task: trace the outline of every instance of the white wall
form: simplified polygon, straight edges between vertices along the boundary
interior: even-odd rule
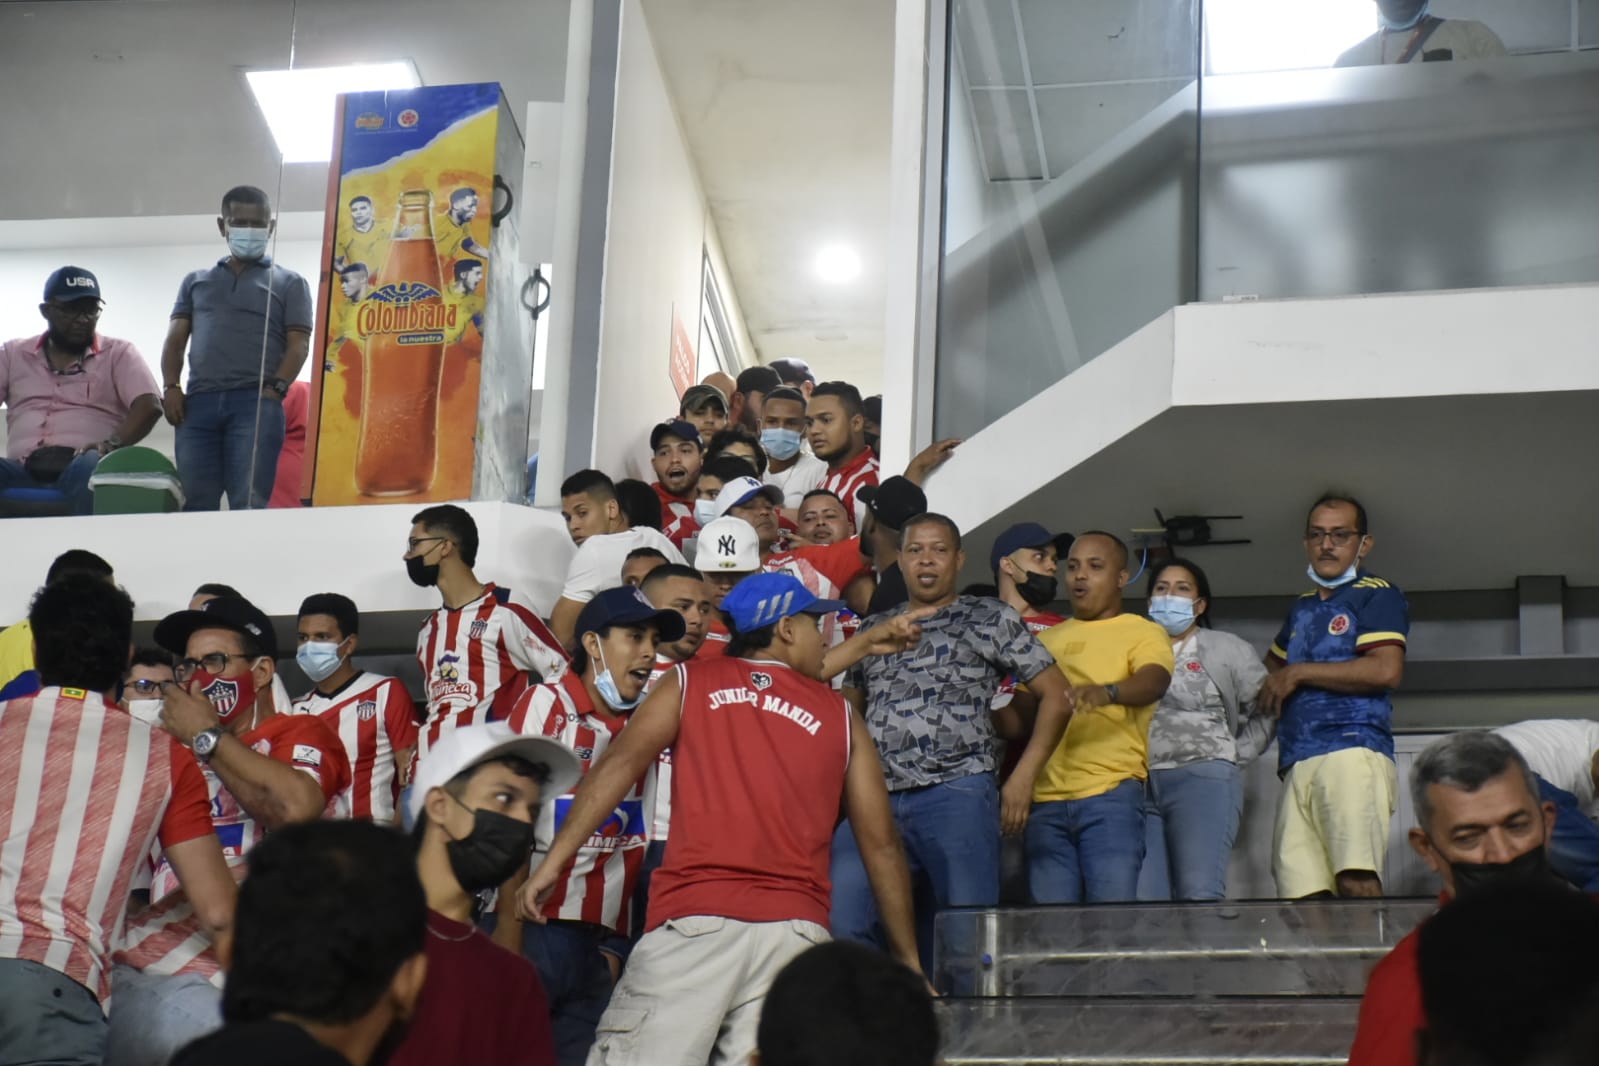
[[[693,161],[680,126],[639,0],[625,0],[622,10],[600,348],[598,409],[604,413],[595,436],[594,465],[617,476],[640,472],[640,460],[647,456],[648,427],[676,413],[678,404],[667,369],[674,309],[692,341],[699,337],[703,250],[710,245],[714,265],[721,263],[720,247]],[[718,280],[743,363],[755,361],[729,275],[721,265]],[[573,397],[571,417],[587,417],[587,398]],[[583,458],[569,455],[565,474],[581,467]]]
[[[173,303],[184,275],[226,255],[226,247],[215,228],[214,216],[184,216],[0,221],[0,339],[41,334],[45,325],[38,311],[44,281],[55,268],[68,264],[86,268],[97,275],[107,304],[99,326],[104,334],[133,342],[150,365],[159,385],[161,349]],[[315,212],[284,214],[274,254],[277,261],[305,276],[316,293],[320,273],[322,216]],[[171,455],[172,429],[162,421],[144,443]],[[299,377],[309,380],[312,360],[308,360]]]

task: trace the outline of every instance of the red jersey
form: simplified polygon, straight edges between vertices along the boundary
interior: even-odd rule
[[[1064,617],[1046,611],[1024,615],[1022,619],[1032,634],[1037,635],[1066,621]],[[1009,705],[1014,696],[1016,685],[1015,677],[1006,677],[1001,683],[991,703],[991,708],[996,710]]]
[[[651,930],[674,918],[708,914],[748,922],[804,920],[827,926],[830,902],[829,854],[844,789],[851,748],[850,709],[841,694],[776,662],[727,657],[676,666],[682,697],[679,730],[673,746],[672,812],[673,832],[662,867],[652,875],[647,926]]]
[[[787,573],[798,579],[812,594],[822,599],[842,599],[847,588],[860,577],[873,574],[873,570],[861,553],[862,547],[859,536],[832,544],[802,547],[791,551],[774,554],[763,563],[762,571]],[[824,644],[830,647],[843,641],[844,634],[836,616],[831,615],[819,620]]]
[[[293,703],[290,714],[315,715],[341,739],[351,768],[352,783],[340,802],[349,817],[392,824],[401,783],[395,756],[404,754],[407,761],[417,742],[418,728],[415,705],[399,679],[364,671],[336,691],[326,695],[315,689]]]
[[[832,492],[843,502],[847,514],[851,515],[855,530],[859,532],[864,525],[865,503],[856,499],[860,488],[867,485],[877,485],[879,478],[879,465],[870,448],[866,448],[853,460],[837,470],[829,469],[819,487]]]
[[[697,536],[700,527],[694,516],[694,498],[687,499],[672,494],[658,481],[651,484],[661,502],[663,523],[662,531],[680,551],[686,541]]]
[[[99,694],[51,686],[32,696],[0,702],[0,825],[6,828],[0,851],[0,958],[27,960],[54,969],[94,992],[103,1004],[110,993],[109,951],[121,935],[132,880],[154,842],[168,847],[205,836],[211,829],[205,783],[192,756],[169,735],[105,704]]]
[[[580,849],[563,871],[564,878],[542,909],[547,918],[587,922],[628,935],[632,898],[651,828],[644,814],[647,774],[636,782],[617,808]],[[519,733],[553,738],[577,753],[584,775],[626,725],[626,717],[606,718],[597,714],[580,677],[568,671],[556,683],[533,686],[518,700],[507,721]],[[537,839],[551,841],[568,815],[574,794],[569,793],[540,808]]]
[[[524,597],[490,583],[479,598],[458,609],[440,607],[420,629],[416,655],[426,684],[427,718],[417,740],[416,759],[420,759],[444,732],[462,726],[504,719],[519,696],[535,681],[552,680],[564,671],[568,660],[558,641]]]

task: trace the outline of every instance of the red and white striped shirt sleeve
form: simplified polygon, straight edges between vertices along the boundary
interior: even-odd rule
[[[171,795],[158,828],[158,838],[162,847],[167,848],[214,833],[210,795],[205,778],[193,755],[173,738],[167,736],[171,749],[170,758]],[[166,734],[152,730],[154,741]]]
[[[395,753],[415,748],[419,730],[419,723],[415,704],[403,684],[396,678],[390,678],[383,686],[385,697],[384,724],[389,737],[391,748]]]
[[[505,605],[506,618],[502,628],[507,653],[518,668],[536,673],[546,682],[554,680],[564,671],[568,663],[568,657],[553,633],[538,615],[530,603],[518,593],[512,592]]]

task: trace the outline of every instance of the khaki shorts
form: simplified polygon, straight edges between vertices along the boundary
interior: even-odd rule
[[[1294,763],[1284,780],[1274,832],[1273,873],[1280,897],[1294,899],[1336,890],[1336,874],[1347,871],[1370,871],[1382,877],[1398,786],[1395,761],[1367,748],[1348,748]]]
[[[713,915],[673,919],[645,935],[633,950],[600,1023],[586,1066],[745,1066],[756,1047],[756,1032],[763,1000],[778,972],[800,953],[831,938],[825,927],[798,920],[751,924]]]

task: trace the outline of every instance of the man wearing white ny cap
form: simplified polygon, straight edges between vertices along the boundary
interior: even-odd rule
[[[727,515],[743,519],[755,529],[759,538],[759,548],[762,555],[769,553],[781,536],[776,509],[783,504],[783,491],[777,487],[765,484],[755,477],[739,477],[725,483],[716,497],[715,508],[717,518]]]
[[[740,581],[761,570],[761,553],[758,533],[748,521],[732,515],[722,515],[701,528],[695,564],[711,587],[713,604],[720,609],[723,597]],[[714,634],[720,629],[725,636],[725,628],[716,623],[711,627]]]
[[[547,1066],[556,1062],[545,991],[532,964],[496,944],[471,924],[478,893],[500,886],[529,861],[540,804],[569,790],[577,782],[581,768],[574,753],[550,738],[520,735],[503,723],[463,727],[444,735],[419,763],[407,801],[407,814],[414,820],[418,870],[428,901],[427,978],[406,1040],[390,1060],[391,1066],[452,1061]]]

